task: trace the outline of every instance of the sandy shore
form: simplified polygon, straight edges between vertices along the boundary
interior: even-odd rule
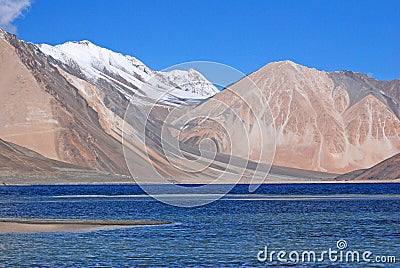
[[[0,218],[0,233],[27,233],[50,232],[76,232],[121,228],[126,228],[135,226],[158,225],[171,224],[170,222],[143,220],[91,220],[57,219],[36,219],[14,218]]]

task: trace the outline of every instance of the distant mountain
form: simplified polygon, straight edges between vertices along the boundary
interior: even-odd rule
[[[101,121],[108,116],[115,118],[114,114],[103,106],[104,94],[94,86],[69,74],[52,59],[43,54],[36,46],[19,40],[13,35],[3,34],[4,38],[0,38],[0,56],[2,60],[0,66],[0,102],[2,109],[1,113],[0,138],[35,151],[48,158],[101,170],[106,170],[114,173],[127,172],[126,168],[123,162],[121,145],[116,139],[106,133],[102,125],[107,126],[106,121]],[[84,95],[85,91],[90,95]]]
[[[260,89],[265,100],[265,104],[260,104],[260,97],[253,93],[257,90],[250,87],[244,79],[229,87],[233,90],[224,90],[213,97],[213,101],[206,101],[190,112],[194,115],[214,110],[220,112],[230,110],[222,106],[230,107],[234,105],[241,114],[240,118],[247,118],[249,109],[244,106],[255,107],[263,105],[265,110],[268,102],[273,117],[276,136],[276,153],[274,161],[275,165],[335,173],[342,173],[374,165],[400,151],[400,135],[399,104],[400,80],[388,81],[378,81],[361,74],[344,71],[329,73],[305,67],[289,61],[283,61],[269,64],[248,76]],[[198,142],[205,138],[210,138],[215,140],[220,151],[226,153],[232,149],[228,146],[229,140],[224,138],[217,126],[209,122],[201,122],[185,129],[185,133],[181,136],[184,142],[192,146],[198,146]],[[246,97],[246,103],[232,103],[236,93]],[[236,135],[233,143],[238,144],[245,140],[244,136]],[[220,100],[222,107],[215,107],[215,100]],[[256,159],[260,156],[255,152],[250,159]],[[251,130],[251,121],[244,122]]]
[[[364,181],[377,181],[381,180],[394,181],[400,181],[400,154],[397,154],[368,169],[358,170],[342,175],[337,177],[336,180],[341,181],[345,180]]]
[[[199,73],[194,70],[162,72],[152,70],[136,59],[130,56],[125,56],[94,45],[87,41],[66,43],[58,46],[36,45],[19,40],[16,36],[0,31],[0,103],[2,107],[0,131],[0,138],[20,145],[35,151],[49,158],[95,169],[121,174],[129,174],[124,159],[121,142],[123,120],[129,101],[137,105],[138,116],[140,116],[141,106],[153,102],[152,98],[160,97],[164,108],[173,107],[190,99],[205,99],[219,91]],[[145,92],[141,91],[141,86],[149,81],[152,83]],[[183,81],[183,87],[174,85]],[[147,80],[154,75],[156,79]]]
[[[51,46],[46,44],[38,45],[38,48],[45,54],[59,61],[68,66],[70,71],[80,78],[88,81],[102,88],[105,83],[121,93],[128,99],[135,95],[151,97],[152,92],[143,92],[139,90],[146,82],[150,82],[159,89],[164,91],[173,87],[174,89],[164,96],[165,100],[176,99],[203,99],[215,95],[219,90],[209,82],[199,73],[192,69],[187,71],[183,70],[176,70],[168,72],[155,71],[149,68],[137,59],[131,56],[126,56],[95,45],[88,41],[82,41],[78,42],[68,42],[61,45]],[[151,80],[152,76],[156,78]]]
[[[248,183],[261,167],[261,177],[267,174],[274,151],[276,138],[276,151],[273,171],[277,174],[275,181],[284,176],[292,176],[298,171],[305,180],[308,176],[329,178],[350,171],[368,168],[391,156],[400,152],[400,80],[378,81],[361,74],[344,71],[331,73],[305,67],[289,61],[271,63],[248,76],[260,88],[259,92],[248,79],[240,80],[221,92],[200,73],[193,69],[164,72],[152,70],[137,59],[95,45],[88,41],[70,42],[55,46],[30,44],[0,30],[0,97],[1,113],[0,138],[6,142],[16,144],[37,153],[50,161],[55,160],[107,173],[129,175],[151,179],[154,170],[168,180],[176,182],[208,182],[225,173],[224,182],[230,182],[231,178],[243,176]],[[221,122],[204,120],[203,115],[215,115]],[[123,152],[135,166],[128,171]],[[255,120],[252,110],[256,111],[260,121]],[[186,124],[185,119],[198,118]],[[146,114],[147,107],[152,107],[151,113]],[[312,171],[302,173],[298,169]],[[321,171],[333,174],[321,175]],[[246,144],[248,136],[251,143]],[[234,151],[230,142],[235,145]]]

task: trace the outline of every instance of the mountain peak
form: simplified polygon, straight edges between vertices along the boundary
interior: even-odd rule
[[[275,71],[284,70],[291,70],[293,69],[297,71],[302,70],[316,70],[315,68],[311,68],[297,63],[290,60],[283,60],[281,61],[271,62],[267,64],[256,72],[260,71],[277,70]]]
[[[125,96],[129,98],[135,88],[140,88],[154,76],[166,82],[167,87],[170,87],[169,82],[173,81],[175,86],[176,82],[182,86],[173,94],[183,99],[200,99],[210,97],[219,91],[198,72],[194,70],[177,70],[169,72],[159,72],[151,69],[139,60],[132,56],[122,54],[99,46],[87,40],[80,41],[71,41],[60,45],[52,46],[46,44],[38,45],[39,49],[45,54],[50,56],[74,68],[78,67],[80,72],[93,83],[106,79],[111,83],[120,85],[120,83],[126,83],[121,90]]]
[[[75,43],[86,45],[87,46],[92,45],[97,46],[95,45],[91,42],[87,40],[81,40],[83,41],[78,41]]]
[[[168,125],[168,135],[189,146],[194,145],[197,149],[203,139],[211,139],[215,144],[218,152],[229,156],[235,151],[235,156],[269,165],[262,152],[274,152],[270,145],[276,146],[274,164],[293,168],[340,173],[371,166],[384,159],[400,152],[399,83],[385,82],[359,78],[357,72],[329,73],[306,67],[289,60],[270,63],[248,77],[257,85],[258,89],[241,80],[231,86],[234,90],[224,90],[220,92],[196,70],[190,69],[165,72],[152,70],[134,58],[97,46],[86,40],[66,43],[57,46],[28,44],[5,32],[3,37],[11,42],[0,41],[3,71],[0,80],[10,82],[0,87],[2,106],[5,110],[0,129],[7,140],[37,151],[47,157],[115,173],[126,169],[121,143],[122,134],[128,133],[129,143],[135,151],[133,163],[137,164],[135,177],[148,177],[147,162],[150,158],[160,160],[160,168],[171,178],[188,175],[175,175],[176,168],[170,169],[159,145],[163,126]],[[143,138],[149,138],[150,157],[143,157],[141,146]],[[169,124],[170,115],[184,115],[178,125]],[[217,118],[217,120],[192,120],[187,124],[189,118],[205,118]],[[142,129],[148,121],[151,128],[141,136]],[[148,118],[145,111],[148,107],[153,109]],[[132,118],[125,120],[128,108]],[[176,113],[171,113],[176,107],[184,109]],[[181,136],[178,130],[188,124]],[[240,150],[232,150],[232,144],[237,144]],[[274,138],[266,141],[265,134]],[[214,167],[208,174],[216,174]],[[206,99],[199,105],[199,98]],[[260,123],[261,128],[254,127]]]
[[[307,75],[320,73],[325,72],[316,69],[301,65],[290,60],[282,60],[284,61],[271,62],[267,64],[250,75],[257,80],[262,79],[266,79],[269,77],[275,76],[278,77],[289,76],[291,77],[300,74],[307,76]]]
[[[290,60],[284,60],[280,61],[274,62],[281,65],[288,65],[297,66],[301,66],[301,65]]]

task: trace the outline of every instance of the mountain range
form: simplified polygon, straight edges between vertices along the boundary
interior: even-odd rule
[[[321,71],[288,61],[274,62],[269,64],[220,91],[200,73],[194,69],[163,72],[151,69],[139,60],[98,46],[88,41],[70,42],[55,46],[28,43],[0,30],[0,91],[1,117],[0,134],[1,144],[0,159],[24,159],[22,163],[37,163],[38,168],[23,174],[27,177],[40,174],[38,170],[46,171],[63,168],[125,178],[130,175],[151,180],[154,168],[162,177],[174,182],[208,182],[226,172],[249,180],[260,171],[261,175],[268,173],[272,163],[272,174],[293,177],[332,178],[339,174],[350,172],[346,179],[358,177],[362,173],[366,181],[370,175],[378,179],[379,172],[365,170],[377,165],[376,170],[387,170],[378,164],[387,158],[391,167],[396,166],[392,157],[400,152],[400,80],[379,81],[362,74],[348,71],[332,72]],[[23,169],[17,161],[4,161],[2,177],[10,176],[10,168]],[[171,147],[166,155],[164,140],[169,144],[176,143],[179,148]],[[393,181],[400,178],[400,173],[395,170],[390,177]],[[202,116],[212,116],[218,120],[198,120]],[[173,119],[168,118],[172,111],[178,111]],[[144,114],[148,106],[152,106],[150,114]],[[250,142],[245,147],[242,142],[250,137]],[[212,141],[212,144],[202,145],[203,140]],[[126,166],[125,157],[134,164]],[[247,163],[242,171],[242,159]],[[238,144],[249,149],[243,151]],[[271,138],[267,141],[261,138],[266,136]],[[257,111],[257,116],[248,112]],[[51,165],[43,165],[47,160]]]

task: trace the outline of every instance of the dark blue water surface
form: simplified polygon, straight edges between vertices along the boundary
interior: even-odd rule
[[[263,185],[253,194],[248,194],[248,185],[238,185],[224,198],[210,204],[195,208],[184,208],[167,205],[146,196],[139,186],[44,186],[0,187],[0,217],[94,219],[143,219],[168,221],[174,224],[161,226],[147,226],[87,232],[18,234],[0,234],[0,267],[101,267],[166,266],[180,267],[185,266],[271,266],[316,267],[326,266],[341,267],[357,266],[384,267],[400,267],[400,184],[303,184],[299,185]],[[353,263],[324,261],[320,263],[302,262],[296,264],[280,262],[276,259],[262,263],[257,260],[257,254],[267,246],[270,251],[299,251],[312,250],[318,252],[331,248],[337,250],[337,242],[341,239],[347,241],[347,250],[372,251],[372,263]],[[391,264],[376,263],[375,256],[395,256],[397,263]]]

